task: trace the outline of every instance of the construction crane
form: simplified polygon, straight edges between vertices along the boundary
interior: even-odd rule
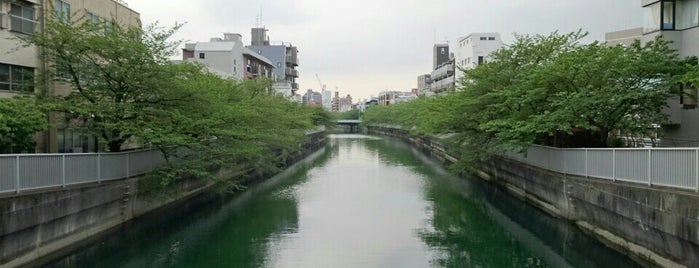
[[[325,92],[326,88],[325,84],[323,84],[318,74],[315,74],[316,77],[320,87],[323,92],[324,90]]]

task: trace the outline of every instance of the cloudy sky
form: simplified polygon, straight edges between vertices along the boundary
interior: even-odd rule
[[[221,36],[223,32],[242,33],[245,43],[250,43],[250,28],[255,26],[260,13],[262,25],[268,28],[271,41],[288,41],[299,48],[299,81],[302,92],[309,88],[319,90],[319,84],[314,75],[318,74],[328,89],[338,88],[341,95],[350,94],[355,98],[367,98],[385,90],[407,91],[417,86],[417,75],[431,72],[431,49],[435,42],[451,41],[474,32],[499,32],[506,43],[511,42],[513,33],[532,34],[545,34],[555,31],[568,32],[582,29],[590,33],[589,40],[603,40],[606,32],[642,26],[642,11],[639,0],[422,0],[356,0],[348,1],[326,0],[188,0],[126,0],[130,7],[139,12],[145,25],[158,22],[162,25],[173,25],[178,22],[187,24],[174,36],[177,40],[194,41],[208,41],[210,37]]]

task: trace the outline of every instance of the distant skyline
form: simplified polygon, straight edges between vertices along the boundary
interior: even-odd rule
[[[173,38],[190,42],[207,41],[212,37],[222,37],[224,32],[241,33],[246,44],[250,43],[250,29],[255,27],[261,13],[261,26],[267,27],[270,40],[291,43],[299,48],[299,76],[300,94],[310,88],[318,91],[320,87],[316,77],[317,73],[329,91],[338,88],[342,97],[350,93],[355,101],[377,95],[381,90],[408,91],[417,86],[417,75],[431,72],[433,43],[450,42],[474,32],[499,32],[506,45],[514,40],[513,33],[526,34],[547,34],[555,31],[570,32],[581,29],[590,33],[586,41],[604,40],[604,33],[642,26],[642,9],[640,0],[599,0],[577,1],[551,0],[436,0],[432,1],[388,0],[323,1],[319,0],[262,0],[252,1],[204,0],[199,1],[165,0],[134,1],[127,0],[129,7],[140,13],[144,26],[157,22],[162,26],[173,26],[176,22],[186,23]]]

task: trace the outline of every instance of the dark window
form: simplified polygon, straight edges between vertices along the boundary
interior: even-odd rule
[[[673,30],[675,29],[674,24],[675,24],[674,17],[675,11],[674,6],[674,1],[664,1],[662,7],[663,11],[662,12],[662,30]]]
[[[495,37],[488,37],[488,40],[495,40]]]
[[[34,88],[34,68],[5,64],[0,63],[0,90],[15,91],[33,92]]]
[[[487,40],[487,37],[480,37],[480,40]]]
[[[478,65],[480,65],[484,63],[484,57],[482,56],[478,56]]]
[[[104,27],[105,33],[108,33],[112,31],[113,29],[113,22],[108,20],[105,20],[104,23]]]
[[[88,22],[94,25],[99,25],[101,20],[100,17],[92,13],[88,12],[86,17],[87,21]]]
[[[199,53],[199,58],[201,59],[205,59],[205,53]]]
[[[66,22],[70,22],[71,13],[70,12],[70,4],[64,1],[59,0],[55,0],[54,3],[55,15],[59,21]]]
[[[35,9],[31,6],[15,3],[11,4],[10,17],[10,30],[22,33],[31,34],[34,32],[35,27],[36,23],[35,18]]]

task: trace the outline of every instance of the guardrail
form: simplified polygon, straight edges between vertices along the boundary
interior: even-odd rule
[[[160,151],[154,150],[138,151],[115,153],[50,154],[24,154],[0,155],[0,193],[9,192],[14,192],[18,193],[22,191],[51,187],[64,187],[76,184],[114,180],[127,178],[144,174],[165,161]]]
[[[89,153],[67,154],[14,154],[0,155],[0,193],[18,192],[43,188],[62,187],[85,183],[101,182],[128,178],[144,174],[152,170],[159,165],[165,163],[165,159],[159,150],[142,150],[136,151],[113,153]],[[315,128],[304,131],[307,136],[317,134],[325,131],[325,126]]]
[[[613,149],[609,148],[591,149],[578,149],[556,148],[540,146],[532,146],[527,150],[526,154],[514,153],[505,154],[505,156],[518,161],[545,169],[565,174],[644,184],[651,186],[655,185],[699,191],[699,148],[625,148]]]

